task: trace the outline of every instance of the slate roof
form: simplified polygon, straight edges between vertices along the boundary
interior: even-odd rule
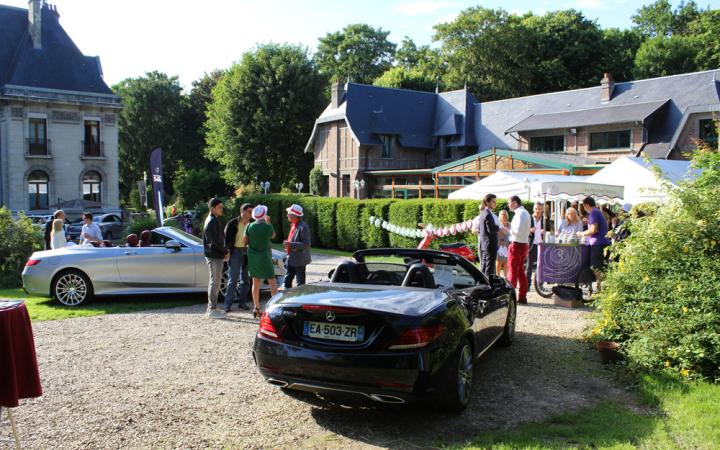
[[[28,28],[28,10],[0,5],[0,96],[25,95],[35,97],[42,97],[50,91],[62,91],[93,94],[94,98],[104,98],[103,102],[119,104],[119,100],[103,80],[99,57],[84,56],[59,23],[59,16],[56,10],[43,3],[41,24],[42,44],[41,49],[34,49]]]
[[[379,135],[394,135],[403,147],[426,149],[434,149],[438,137],[449,137],[448,146],[476,146],[473,125],[473,114],[475,99],[467,90],[454,91],[439,94],[419,91],[381,87],[352,83],[347,83],[345,94],[338,108],[333,108],[330,104],[316,121],[316,125],[304,151],[311,151],[318,124],[341,120],[346,121],[353,135],[361,145],[381,145]]]
[[[670,144],[677,129],[685,116],[691,113],[697,107],[710,108],[720,103],[720,69],[615,84],[611,100],[607,102],[602,101],[600,86],[475,104],[475,126],[480,148],[501,147],[516,147],[515,137],[505,133],[512,124],[518,124],[532,115],[559,113],[586,110],[598,110],[610,107],[669,101],[649,125],[648,144],[642,153],[654,158],[666,158],[671,150]]]
[[[643,123],[670,100],[663,101],[624,105],[556,113],[532,115],[507,130],[505,133],[557,129],[573,127],[582,127],[603,125],[619,123],[639,122]]]

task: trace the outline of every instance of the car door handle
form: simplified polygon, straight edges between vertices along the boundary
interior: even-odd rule
[[[136,255],[137,252],[131,251],[127,251],[123,253],[126,255]]]

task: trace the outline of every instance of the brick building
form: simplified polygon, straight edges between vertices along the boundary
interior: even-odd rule
[[[316,164],[321,166],[327,179],[329,196],[362,197],[396,196],[399,191],[403,197],[443,196],[498,169],[544,173],[591,173],[620,156],[647,156],[653,158],[684,159],[699,139],[718,145],[714,122],[720,112],[720,69],[630,82],[614,83],[610,74],[605,74],[599,86],[511,99],[480,103],[466,90],[441,93],[430,93],[355,84],[333,85],[330,104],[317,120],[305,151],[314,153]],[[352,189],[356,180],[365,180],[365,189]]]
[[[103,81],[99,57],[84,56],[59,23],[59,14],[56,8],[40,0],[30,0],[28,10],[0,5],[0,204],[14,211],[22,210],[31,213],[46,213],[54,209],[52,205],[66,201],[81,199],[99,203],[101,211],[117,210],[119,206],[118,177],[118,139],[117,114],[121,106],[120,100]]]

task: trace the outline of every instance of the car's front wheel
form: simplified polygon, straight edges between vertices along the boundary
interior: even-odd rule
[[[61,304],[67,306],[79,306],[87,303],[92,300],[94,294],[92,285],[87,275],[77,270],[66,270],[56,276],[52,284],[52,295],[55,300]]]
[[[473,380],[474,358],[472,347],[468,339],[463,339],[456,352],[450,361],[444,382],[446,388],[442,400],[442,405],[444,409],[448,411],[459,412],[466,408],[470,400],[472,389]]]

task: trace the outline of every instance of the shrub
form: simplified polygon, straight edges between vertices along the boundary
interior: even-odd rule
[[[460,201],[445,200],[441,202],[426,202],[423,206],[423,215],[422,220],[424,224],[432,224],[436,226],[449,226],[463,221],[464,202]],[[448,243],[462,241],[466,241],[466,237],[469,237],[473,234],[464,234],[452,235],[434,240],[432,244],[432,248],[439,248],[439,243]]]
[[[152,230],[157,227],[156,218],[154,211],[150,211],[147,215],[140,217],[134,219],[133,222],[128,225],[125,230],[125,235],[135,234],[139,237],[143,230]],[[171,223],[167,226],[173,226]]]
[[[32,225],[32,222],[23,215],[13,219],[11,212],[3,206],[0,210],[0,287],[7,288],[18,287],[22,285],[21,273],[25,263],[32,253],[43,249],[44,241],[43,233]]]
[[[337,248],[336,207],[338,199],[324,198],[316,198],[314,202],[316,206],[315,213],[317,220],[317,229],[318,239],[317,243],[322,247],[332,249]]]
[[[686,377],[705,377],[716,380],[720,378],[720,298],[718,294],[720,283],[720,214],[715,201],[720,197],[720,155],[716,152],[698,151],[693,161],[694,166],[704,169],[697,180],[685,183],[670,193],[669,203],[659,207],[654,215],[632,220],[630,225],[631,235],[613,250],[619,257],[619,262],[610,267],[597,303],[596,323],[587,337],[592,340],[612,340],[620,342],[632,368],[647,370],[665,369],[677,372]]]
[[[369,222],[370,215],[386,221],[389,219],[389,209],[394,200],[384,199],[377,199],[375,200],[366,200],[361,216],[362,242],[365,248],[385,248],[390,246],[389,237],[387,232],[381,228],[379,228]]]
[[[348,199],[337,203],[336,211],[337,223],[337,247],[342,250],[353,251],[362,248],[362,227],[366,225],[362,220],[361,212],[364,205],[360,201]]]
[[[309,172],[309,192],[313,195],[323,195],[326,191],[327,187],[325,182],[326,180],[323,174],[322,166],[317,165]]]
[[[416,229],[418,225],[422,220],[423,204],[428,202],[428,200],[404,200],[395,202],[390,205],[388,216],[390,222],[396,225]],[[419,241],[416,239],[404,237],[394,233],[388,233],[390,246],[396,248],[400,248],[407,247],[412,248],[417,247]]]

